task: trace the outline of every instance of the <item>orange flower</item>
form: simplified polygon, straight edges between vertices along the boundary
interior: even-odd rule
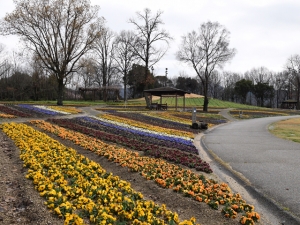
[[[197,196],[196,195],[196,200],[200,202],[204,201],[203,200],[201,197]]]
[[[194,191],[191,191],[191,189],[188,193],[189,195],[194,196],[195,195]]]
[[[237,211],[239,207],[238,205],[234,204],[230,207],[234,210]]]

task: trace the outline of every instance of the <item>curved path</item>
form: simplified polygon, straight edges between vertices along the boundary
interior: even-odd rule
[[[300,224],[300,144],[290,141],[278,138],[269,133],[268,126],[274,122],[300,116],[279,116],[247,120],[233,121],[227,124],[216,127],[215,129],[209,130],[203,135],[200,141],[205,150],[204,154],[208,154],[210,158],[213,170],[220,178],[231,184],[235,184],[232,189],[236,188],[236,191],[244,191],[249,194],[248,198],[254,205],[258,205],[267,219],[261,224],[284,224],[289,225]],[[226,111],[220,113],[226,115]],[[259,212],[259,208],[255,209]]]

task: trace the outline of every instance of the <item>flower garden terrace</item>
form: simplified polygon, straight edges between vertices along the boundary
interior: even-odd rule
[[[7,104],[1,105],[0,103],[0,119],[3,118],[18,118],[16,117],[25,118],[42,118],[55,116],[59,116],[82,113],[80,112],[82,111],[74,107],[51,106],[38,105],[24,104]]]
[[[60,150],[69,151],[57,141],[48,146],[47,143],[53,143],[46,134],[50,133],[64,140],[69,140],[82,147],[123,167],[127,167],[130,171],[138,173],[147,180],[151,180],[161,187],[174,190],[174,194],[180,194],[196,201],[205,203],[213,208],[221,211],[225,217],[238,218],[244,224],[258,220],[260,216],[254,211],[254,207],[246,203],[238,193],[232,193],[228,185],[206,178],[205,172],[210,173],[212,172],[208,164],[201,160],[193,144],[193,132],[189,132],[187,121],[174,113],[170,116],[167,111],[162,116],[136,113],[128,114],[118,112],[114,113],[103,114],[99,117],[81,116],[80,114],[75,118],[68,119],[64,118],[50,118],[46,121],[32,121],[30,126],[21,124],[6,123],[0,127],[19,147],[22,153],[25,167],[29,168],[27,178],[32,179],[36,188],[47,201],[48,208],[62,218],[67,224],[71,224],[75,221],[81,221],[87,218],[92,224],[105,218],[107,222],[125,221],[138,224],[142,222],[162,224],[196,224],[194,219],[180,221],[175,213],[169,211],[165,208],[154,203],[145,203],[141,195],[129,195],[134,191],[124,192],[122,189],[107,193],[107,188],[114,189],[115,177],[105,181],[106,189],[102,196],[100,193],[104,188],[95,180],[95,184],[87,181],[96,179],[89,176],[95,172],[82,169],[84,165],[78,165],[73,160],[64,162],[58,161],[72,157],[62,154]],[[88,160],[76,155],[73,149],[70,154],[84,164],[96,168],[101,168]],[[106,179],[105,173],[97,172],[97,178]],[[31,128],[31,125],[40,130],[39,132]],[[25,111],[29,114],[30,110],[24,106]],[[56,149],[54,158],[53,153],[50,149]],[[42,159],[49,154],[51,158]],[[172,125],[168,127],[163,125],[167,123]],[[152,120],[151,126],[146,122]],[[58,109],[52,109],[60,113]],[[96,193],[97,197],[92,197]]]

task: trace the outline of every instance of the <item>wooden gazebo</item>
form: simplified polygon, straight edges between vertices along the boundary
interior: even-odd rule
[[[281,104],[281,108],[286,109],[296,109],[298,102],[297,100],[289,99],[288,100],[284,100]]]
[[[183,97],[183,109],[185,109],[185,94],[190,94],[190,92],[170,87],[161,87],[159,88],[144,90],[145,97],[147,104],[147,105],[149,108],[152,104],[152,96],[159,96],[160,98],[160,103],[158,104],[162,105],[162,98],[165,97],[175,97],[175,109],[177,110],[178,105],[177,102],[177,97]],[[164,107],[163,107],[163,108],[167,109]]]

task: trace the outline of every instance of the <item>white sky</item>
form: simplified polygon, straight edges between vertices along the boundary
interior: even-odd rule
[[[167,54],[159,63],[154,66],[154,75],[165,75],[165,68],[168,68],[168,77],[177,76],[181,72],[185,71],[189,76],[195,76],[194,72],[182,63],[176,60],[175,54],[181,42],[181,37],[189,32],[193,30],[197,30],[202,23],[209,21],[215,22],[216,21],[225,26],[230,32],[230,47],[237,49],[237,54],[230,62],[225,65],[224,70],[229,71],[243,73],[255,67],[259,67],[263,66],[274,72],[278,72],[282,71],[287,60],[292,54],[300,54],[300,0],[128,0],[124,1],[116,0],[91,0],[92,4],[96,4],[100,6],[99,16],[103,16],[107,22],[107,26],[113,31],[118,32],[122,30],[133,30],[134,26],[128,23],[129,18],[136,18],[136,11],[142,11],[147,7],[154,13],[158,10],[163,10],[162,19],[165,23],[163,27],[167,30],[174,39],[170,44],[170,48]],[[7,12],[11,12],[14,8],[13,0],[0,0],[0,18],[3,18]],[[9,49],[14,48],[18,45],[17,38],[12,36],[6,37],[0,37],[0,43],[5,44]]]

